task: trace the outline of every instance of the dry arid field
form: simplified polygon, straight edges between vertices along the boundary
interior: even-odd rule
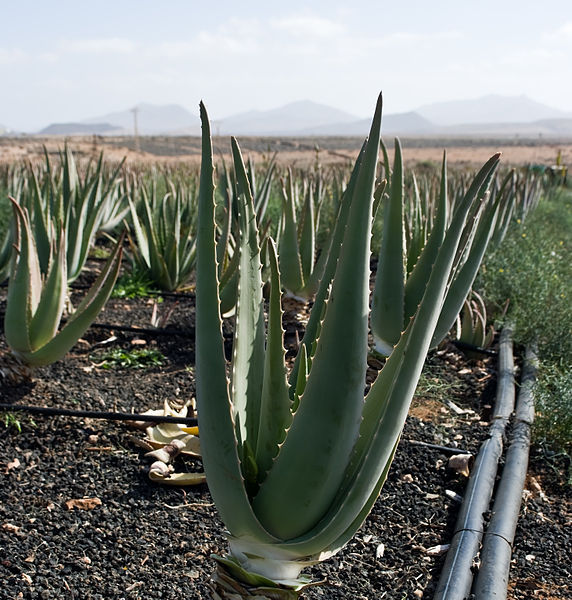
[[[125,156],[128,162],[139,163],[191,163],[200,161],[200,137],[147,136],[136,139],[132,137],[103,137],[99,136],[71,137],[55,136],[51,137],[0,137],[0,163],[9,163],[20,160],[32,161],[43,160],[44,147],[51,153],[59,151],[67,142],[77,156],[87,157],[97,155],[102,151],[108,160],[122,160]],[[560,151],[563,165],[572,165],[572,139],[498,139],[449,137],[437,139],[425,138],[405,138],[401,140],[406,164],[412,166],[419,163],[439,163],[446,148],[449,165],[468,166],[480,166],[495,152],[502,151],[504,165],[521,166],[533,164],[548,166],[553,165]],[[363,139],[354,137],[296,138],[292,137],[240,137],[239,142],[245,154],[257,161],[276,153],[279,163],[291,166],[305,167],[315,162],[318,157],[321,164],[342,164],[354,161]],[[228,137],[215,137],[213,141],[216,155],[229,157],[230,142]],[[386,138],[386,143],[391,147],[393,138]]]

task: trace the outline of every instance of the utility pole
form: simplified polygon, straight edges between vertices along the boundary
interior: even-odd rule
[[[138,114],[140,110],[137,106],[130,110],[133,114],[134,120],[134,148],[136,152],[140,151],[139,137],[138,128],[138,119],[137,121]]]

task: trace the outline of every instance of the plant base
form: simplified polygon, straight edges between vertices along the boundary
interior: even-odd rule
[[[323,581],[313,582],[302,576],[296,585],[290,586],[280,584],[254,573],[247,571],[229,556],[223,557],[212,555],[217,562],[216,570],[211,577],[211,588],[213,592],[213,600],[295,600],[299,598],[303,590],[307,587],[324,583]]]

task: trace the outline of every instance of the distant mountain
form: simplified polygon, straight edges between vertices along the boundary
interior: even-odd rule
[[[476,99],[451,101],[424,105],[416,109],[416,113],[437,125],[444,126],[454,126],[462,124],[470,124],[479,123],[483,124],[500,123],[527,123],[547,119],[572,118],[572,112],[567,112],[556,109],[535,101],[523,95],[515,96],[488,95]]]
[[[333,124],[341,126],[357,121],[357,117],[341,110],[325,105],[306,100],[291,103],[275,109],[265,110],[255,110],[233,115],[223,119],[213,121],[213,133],[224,135],[297,135],[304,131],[310,132]]]
[[[482,137],[487,136],[492,137],[496,136],[501,137],[524,137],[533,138],[545,136],[548,137],[572,137],[572,118],[566,119],[544,119],[530,122],[506,123],[470,123],[439,128],[439,133],[451,136],[469,136]]]
[[[428,135],[435,132],[435,126],[431,122],[414,112],[408,112],[385,115],[382,119],[382,135]],[[297,135],[325,135],[358,136],[362,137],[368,135],[371,124],[371,119],[363,119],[346,123],[336,123],[330,124],[320,127],[313,127],[297,133]]]
[[[383,115],[382,136],[469,136],[538,137],[572,136],[572,112],[560,111],[534,101],[524,96],[512,97],[491,95],[478,99],[439,103],[422,106],[417,111]],[[370,119],[361,119],[349,113],[326,105],[304,100],[268,110],[253,110],[212,121],[211,129],[214,135],[261,136],[364,136],[369,132]],[[138,134],[143,135],[200,135],[200,122],[198,117],[179,105],[162,105],[140,104],[133,109],[116,112],[78,122],[53,124],[38,133],[45,135],[133,135],[136,115]]]
[[[91,124],[85,123],[54,123],[38,132],[39,135],[65,135],[69,136],[78,135],[107,135],[119,132],[120,130],[115,126],[108,123],[95,123]]]
[[[112,125],[118,131],[113,133],[119,133],[132,136],[134,132],[135,118],[134,110],[136,111],[137,127],[139,135],[153,135],[180,134],[195,135],[200,133],[200,121],[198,117],[192,114],[186,109],[177,104],[165,105],[155,105],[142,103],[131,109],[110,113],[106,115],[89,119],[83,120],[83,124],[106,123]]]

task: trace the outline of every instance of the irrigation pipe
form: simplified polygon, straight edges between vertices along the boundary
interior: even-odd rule
[[[466,350],[474,352],[488,356],[498,356],[498,351],[490,349],[464,342],[460,340],[454,340],[452,342],[454,346],[461,350]]]
[[[134,333],[152,335],[158,336],[162,335],[169,336],[190,337],[194,337],[194,329],[185,330],[177,329],[155,328],[149,328],[133,326],[129,326],[107,323],[92,323],[90,326],[91,328]]]
[[[514,424],[512,432],[512,441],[507,451],[505,464],[494,502],[491,519],[483,540],[483,546],[481,552],[481,563],[473,592],[476,600],[506,599],[512,549],[522,498],[528,465],[531,429],[534,418],[534,403],[533,390],[536,378],[537,358],[534,349],[527,347]]]
[[[191,426],[197,426],[197,419],[188,417],[165,416],[144,414],[98,411],[90,411],[66,409],[61,408],[32,406],[0,403],[0,410],[11,412],[22,412],[52,416],[62,416],[124,421],[138,421],[154,423],[173,423]]]
[[[469,596],[473,580],[474,563],[479,551],[484,532],[484,514],[489,508],[498,469],[498,465],[503,449],[503,438],[507,423],[514,409],[515,394],[514,375],[514,363],[512,347],[512,331],[506,326],[502,331],[499,343],[498,378],[495,405],[488,439],[483,442],[472,470],[457,520],[451,543],[433,600],[464,600]]]

